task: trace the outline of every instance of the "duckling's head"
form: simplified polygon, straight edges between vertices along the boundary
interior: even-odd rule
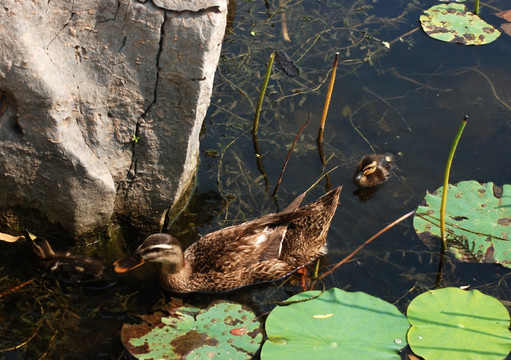
[[[114,268],[115,272],[122,273],[135,268],[146,262],[157,262],[162,263],[163,269],[166,272],[174,273],[179,271],[183,267],[184,261],[184,257],[181,245],[178,240],[168,234],[159,233],[157,234],[153,234],[146,238],[144,242],[139,246],[130,258],[119,260],[114,263]]]
[[[353,178],[356,184],[362,187],[371,187],[379,184],[388,179],[393,160],[393,155],[389,153],[383,154],[385,155],[372,154],[363,157],[358,166]]]
[[[32,248],[36,255],[41,259],[49,259],[55,256],[55,253],[49,244],[47,240],[41,237],[37,237],[28,235],[25,236],[32,241]],[[29,234],[31,233],[26,232]]]

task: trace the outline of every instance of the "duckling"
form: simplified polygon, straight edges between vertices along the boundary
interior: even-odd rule
[[[361,187],[370,187],[378,185],[386,181],[389,176],[394,157],[391,153],[387,153],[383,155],[373,154],[364,156],[357,166],[357,169],[353,177],[354,182]]]
[[[217,292],[228,291],[252,284],[276,280],[288,275],[326,253],[326,239],[330,224],[338,205],[341,186],[324,195],[314,202],[299,208],[301,202],[305,194],[298,196],[286,209],[279,213],[265,215],[250,221],[224,228],[205,235],[183,252],[181,245],[177,239],[168,234],[153,234],[146,238],[130,258],[114,262],[114,271],[122,273],[138,266],[145,262],[161,262],[160,275],[161,286],[168,290],[181,293],[194,292]]]
[[[96,281],[101,279],[104,269],[104,265],[99,261],[86,256],[78,255],[73,255],[70,253],[55,253],[46,239],[40,237],[36,237],[28,232],[25,236],[27,240],[31,240],[33,250],[40,259],[40,266],[51,275],[57,278],[77,283],[87,283]]]

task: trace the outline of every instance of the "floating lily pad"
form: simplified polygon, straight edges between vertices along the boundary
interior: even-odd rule
[[[508,22],[501,25],[502,30],[507,34],[511,36],[511,8],[510,10],[506,10],[495,14],[496,16],[508,21]]]
[[[121,338],[126,349],[138,359],[208,359],[212,358],[225,359],[249,359],[253,357],[258,349],[262,340],[262,335],[260,331],[260,324],[255,318],[255,314],[240,304],[229,302],[215,302],[205,309],[201,309],[193,307],[181,307],[170,311],[170,315],[156,313],[152,315],[142,316],[143,324],[125,324],[122,329]]]
[[[264,344],[261,353],[261,359],[266,360],[291,359],[295,360],[306,359],[399,359],[398,351],[406,345],[405,339],[409,324],[406,318],[395,306],[380,299],[361,292],[347,292],[333,287],[318,297],[311,300],[304,300],[318,295],[320,291],[311,291],[300,293],[292,297],[287,301],[303,301],[285,306],[278,306],[269,315],[266,321],[265,328],[268,339]]]
[[[500,31],[485,22],[478,16],[467,10],[464,4],[453,3],[436,5],[425,11],[425,15],[420,15],[420,21],[423,29],[429,36],[441,41],[459,43],[466,45],[481,45],[490,43],[500,36]]]
[[[488,263],[498,263],[511,268],[511,185],[505,185],[501,188],[490,182],[483,184],[476,181],[465,181],[449,186],[447,194],[446,213],[446,231],[447,245],[451,253],[460,261]],[[434,192],[425,196],[424,200],[425,204],[418,207],[414,219],[414,228],[421,240],[429,246],[439,246],[440,238],[439,218],[442,193],[441,187]]]
[[[413,299],[408,308],[407,313],[411,326],[407,336],[408,343],[415,354],[427,359],[476,360],[482,359],[489,360],[505,359],[511,349],[511,334],[508,328],[510,324],[510,317],[508,311],[500,301],[477,290],[466,291],[456,288],[445,288],[426,292]]]

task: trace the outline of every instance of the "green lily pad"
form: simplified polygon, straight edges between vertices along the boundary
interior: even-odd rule
[[[121,333],[122,342],[127,350],[138,359],[209,359],[213,357],[217,359],[250,359],[255,355],[262,341],[262,336],[259,323],[254,313],[236,302],[213,302],[206,310],[188,306],[172,309],[169,315],[158,313],[141,317],[144,321],[140,324],[124,324]]]
[[[487,263],[498,263],[511,268],[511,243],[510,239],[511,229],[511,185],[505,185],[501,188],[490,182],[482,184],[476,181],[464,181],[449,186],[447,194],[446,213],[446,230],[447,246],[454,257],[461,261]],[[429,246],[436,240],[434,246],[438,247],[440,240],[439,218],[442,193],[442,187],[424,197],[425,204],[418,207],[414,219],[414,228],[421,240]]]
[[[267,317],[265,328],[268,339],[263,345],[261,353],[261,359],[291,359],[295,360],[308,359],[399,359],[398,351],[406,345],[405,339],[409,324],[405,316],[393,305],[377,298],[361,292],[347,292],[333,287],[318,297],[311,300],[305,300],[320,294],[319,290],[300,293],[292,297],[287,301],[303,301],[285,306],[277,306]]]
[[[500,31],[485,22],[478,16],[469,11],[467,12],[464,4],[453,3],[436,5],[425,11],[425,15],[420,16],[421,26],[427,35],[441,41],[459,43],[466,45],[481,45],[490,43],[500,36]]]
[[[445,288],[426,292],[413,299],[408,308],[407,313],[411,326],[407,336],[408,343],[415,354],[427,359],[436,359],[491,360],[503,359],[508,355],[511,349],[511,334],[508,328],[510,324],[510,317],[508,311],[500,301],[477,290],[466,291],[456,288]]]

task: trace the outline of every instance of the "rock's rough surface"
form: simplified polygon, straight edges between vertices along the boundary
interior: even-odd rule
[[[129,220],[136,226],[154,230],[165,210],[173,205],[193,179],[199,150],[198,136],[208,105],[225,27],[227,0],[174,1],[179,7],[167,6],[170,1],[100,0],[72,2],[64,0],[40,0],[28,1],[4,0],[0,7],[0,187],[0,211],[35,208],[53,223],[59,223],[72,234],[83,234],[107,224],[114,213]]]
[[[178,12],[183,11],[189,11],[196,12],[210,10],[216,7],[219,10],[226,5],[223,0],[153,0],[155,5],[161,8]]]

